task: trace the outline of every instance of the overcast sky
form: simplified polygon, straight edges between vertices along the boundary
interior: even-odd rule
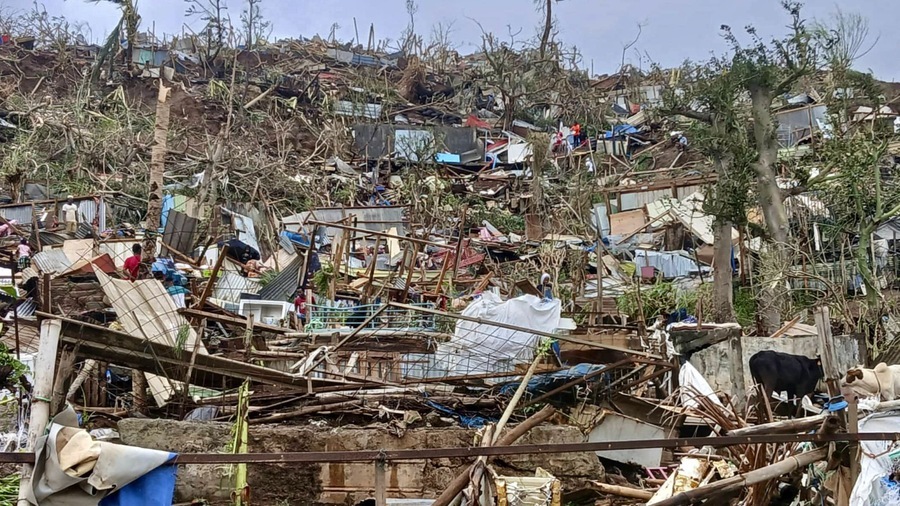
[[[622,46],[635,38],[638,23],[643,25],[642,35],[634,48],[626,54],[626,60],[634,64],[642,63],[635,49],[664,66],[676,66],[685,59],[702,60],[714,52],[721,53],[727,48],[720,36],[720,25],[727,24],[738,30],[749,24],[756,26],[760,33],[767,36],[784,34],[789,20],[777,0],[650,0],[631,2],[604,0],[564,0],[554,6],[560,36],[565,43],[578,45],[584,56],[584,66],[599,74],[614,72],[622,59]],[[397,39],[407,22],[404,0],[262,0],[264,16],[272,21],[275,38],[328,34],[333,23],[339,24],[338,39],[354,39],[354,17],[362,40],[367,41],[369,24],[375,23],[376,38]],[[533,35],[540,21],[531,0],[418,0],[417,32],[427,35],[433,25],[453,23],[452,36],[460,53],[470,53],[477,49],[481,32],[475,19],[487,30],[502,34],[522,29],[522,36]],[[900,3],[896,0],[846,0],[839,5],[845,12],[857,11],[869,19],[871,40],[881,37],[874,49],[856,64],[860,70],[872,70],[880,80],[900,80],[896,48],[900,47],[900,32],[895,25],[900,17]],[[81,0],[40,0],[51,15],[62,15],[70,20],[89,24],[93,40],[100,40],[118,20],[117,8],[107,2],[91,4]],[[138,8],[142,18],[142,30],[156,29],[156,33],[180,33],[185,24],[195,30],[204,26],[202,21],[184,18],[185,0],[139,0]],[[838,4],[827,0],[808,0],[804,10],[805,17],[826,19]],[[233,22],[237,24],[244,3],[239,0],[227,0]],[[30,8],[31,0],[0,0],[4,8]]]

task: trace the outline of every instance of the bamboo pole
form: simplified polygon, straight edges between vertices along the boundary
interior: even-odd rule
[[[42,320],[38,353],[35,359],[34,386],[28,435],[27,450],[33,451],[38,438],[43,435],[50,419],[50,398],[52,393],[57,353],[60,339],[61,321],[57,319]],[[31,487],[31,480],[33,472],[33,466],[25,464],[22,468],[18,499],[17,504],[24,506],[30,504],[26,499],[27,488]]]
[[[777,478],[813,463],[826,458],[828,454],[828,447],[824,447],[796,455],[776,463],[739,475],[680,493],[668,499],[654,503],[654,506],[676,506],[690,504],[720,494],[738,491],[745,487]]]
[[[641,500],[646,501],[652,498],[654,492],[647,490],[629,487],[613,485],[595,481],[592,481],[591,484],[594,489],[601,493],[615,495],[621,497]]]
[[[500,446],[499,436],[514,411],[538,365],[543,355],[537,354],[515,392],[494,429],[490,444],[482,446]],[[478,458],[474,464],[466,472],[459,476],[448,487],[431,506],[446,506],[453,501],[458,494],[464,490],[471,476],[480,481],[483,469],[488,459],[483,456]]]
[[[740,436],[764,434],[799,433],[819,427],[831,414],[822,414],[805,418],[786,420],[735,429],[726,431],[723,435],[732,436]]]
[[[548,404],[540,411],[536,413],[511,430],[491,446],[510,446],[536,426],[541,424],[555,414],[557,410]],[[469,466],[453,480],[441,494],[432,504],[432,506],[449,506],[454,499],[466,486],[469,482],[470,473],[473,467]]]

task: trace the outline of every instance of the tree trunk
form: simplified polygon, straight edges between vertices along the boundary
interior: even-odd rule
[[[761,279],[761,292],[758,298],[761,332],[768,334],[775,332],[782,324],[782,310],[786,307],[787,292],[781,288],[784,279],[783,271],[776,274],[776,270],[788,267],[787,245],[789,240],[789,227],[787,215],[783,203],[781,191],[777,184],[775,170],[778,149],[774,119],[771,110],[773,98],[771,89],[757,85],[750,85],[749,89],[750,93],[755,142],[759,158],[753,165],[756,174],[759,203],[771,238],[769,258],[769,264],[773,279]]]
[[[545,9],[545,24],[541,39],[540,50],[540,57],[543,61],[545,57],[547,46],[548,46],[552,28],[552,0],[546,0]]]
[[[160,80],[154,132],[154,144],[151,150],[151,158],[149,180],[148,209],[146,219],[146,226],[147,234],[144,242],[143,255],[144,261],[151,263],[155,260],[156,244],[156,235],[161,223],[162,203],[163,199],[162,190],[165,167],[165,160],[167,149],[167,135],[169,127],[169,109],[168,96],[169,88]]]
[[[866,219],[860,226],[859,241],[854,254],[858,270],[866,289],[866,299],[870,309],[878,306],[880,295],[880,287],[876,278],[877,273],[873,270],[872,259],[870,248],[872,248],[871,237],[876,228],[874,223]]]
[[[720,323],[735,322],[736,318],[733,303],[733,279],[732,256],[733,247],[732,234],[732,221],[728,215],[730,211],[717,218],[713,226],[714,242],[712,303],[711,318],[714,322]],[[721,153],[713,157],[713,164],[717,174],[718,185],[715,190],[717,199],[722,200],[722,193],[727,192],[726,183],[733,158],[729,155],[724,157]],[[717,116],[712,119],[711,126],[713,131],[717,137],[725,138],[728,134],[727,130],[720,118]]]
[[[721,219],[721,223],[716,223],[713,228],[715,243],[714,241],[713,280],[712,294],[713,302],[711,318],[715,323],[726,323],[736,321],[733,303],[733,279],[732,256],[733,245],[732,240],[732,225],[730,221]]]

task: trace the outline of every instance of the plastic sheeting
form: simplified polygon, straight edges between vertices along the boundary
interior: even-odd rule
[[[698,370],[689,362],[686,362],[680,367],[679,374],[679,383],[681,386],[681,399],[683,407],[694,408],[698,407],[697,399],[703,397],[707,398],[714,403],[722,406],[721,402],[708,382]]]
[[[534,334],[471,321],[458,320],[454,334],[448,342],[439,345],[435,357],[446,362],[448,375],[503,373],[512,371],[516,363],[531,362],[539,337]],[[526,295],[505,301],[491,292],[485,292],[461,313],[465,316],[545,332],[554,332],[559,326],[561,309],[559,300],[543,301],[534,295]]]
[[[150,342],[176,347],[180,341],[179,333],[183,331],[188,333],[182,348],[188,357],[193,351],[195,346],[199,346],[198,353],[207,354],[207,350],[185,318],[179,313],[175,303],[161,283],[155,280],[144,280],[133,282],[111,278],[100,270],[95,268],[95,272],[105,294],[111,303],[125,332],[134,336],[142,337]],[[168,379],[147,373],[147,380],[154,398],[159,406],[164,405],[175,391]]]
[[[539,394],[550,390],[572,380],[583,377],[600,370],[604,369],[605,365],[591,364],[579,364],[568,369],[557,371],[552,373],[535,375],[527,384],[526,391],[532,394]],[[504,395],[511,395],[519,386],[521,378],[517,380],[503,385],[500,389],[500,393]],[[601,374],[593,378],[596,382],[604,379],[605,374]]]
[[[895,484],[885,479],[900,462],[900,445],[892,441],[861,441],[861,461],[859,476],[850,496],[850,506],[880,506],[885,505],[900,506],[900,491]],[[895,411],[890,413],[874,414],[860,421],[859,426],[859,433],[874,432],[895,432],[900,424],[900,412]]]
[[[175,483],[175,465],[163,466],[177,455],[167,452],[96,441],[83,429],[79,429],[77,416],[73,409],[69,408],[54,419],[50,425],[48,435],[39,438],[36,444],[36,461],[32,480],[26,491],[27,500],[32,504],[43,506],[108,506],[128,505],[133,506],[158,506],[171,504]]]

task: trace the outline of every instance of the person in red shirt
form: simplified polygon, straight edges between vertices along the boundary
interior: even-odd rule
[[[142,248],[140,244],[134,244],[132,248],[133,254],[131,257],[127,258],[124,264],[124,274],[127,279],[134,281],[138,279],[141,260],[142,258]]]
[[[303,290],[299,290],[296,295],[294,302],[295,310],[300,326],[301,331],[305,326],[306,322],[307,304],[307,300]]]

